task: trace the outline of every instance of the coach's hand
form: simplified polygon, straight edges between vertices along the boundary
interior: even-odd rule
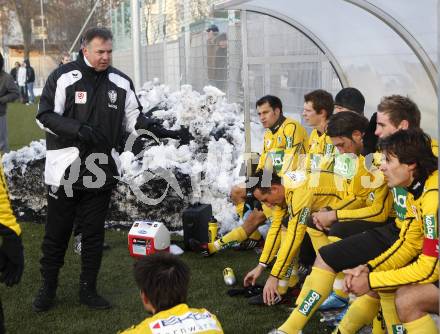
[[[263,292],[263,300],[265,304],[269,306],[277,304],[276,303],[276,301],[275,301],[277,297],[280,298],[280,295],[277,288],[278,286],[278,278],[277,278],[273,276],[269,276],[264,287]]]
[[[243,284],[244,287],[253,286],[256,284],[256,280],[257,280],[264,270],[264,268],[263,266],[259,264],[254,269],[247,273],[247,274],[244,279]]]

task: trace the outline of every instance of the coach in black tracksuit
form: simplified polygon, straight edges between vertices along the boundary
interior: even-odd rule
[[[138,129],[157,130],[157,124],[143,115],[131,81],[127,76],[111,66],[112,35],[109,30],[101,28],[92,28],[85,33],[82,44],[82,51],[76,61],[61,66],[50,75],[43,90],[37,116],[37,122],[47,133],[47,147],[45,173],[45,182],[48,186],[48,207],[46,228],[42,246],[41,271],[43,283],[33,303],[33,309],[38,312],[46,311],[52,307],[55,298],[59,271],[64,262],[64,258],[75,217],[81,214],[82,249],[81,258],[82,262],[80,278],[80,302],[92,308],[103,309],[112,307],[109,302],[97,294],[96,287],[97,278],[101,262],[104,236],[104,224],[112,191],[117,182],[119,159],[123,137],[126,131],[132,133]],[[168,132],[165,136],[179,138],[179,132]]]

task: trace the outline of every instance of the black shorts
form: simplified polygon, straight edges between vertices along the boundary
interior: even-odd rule
[[[383,223],[377,223],[360,220],[354,220],[342,222],[335,222],[331,227],[328,233],[329,236],[334,236],[343,239],[347,238],[356,234],[361,233],[368,230],[381,227],[388,223],[394,223],[394,218],[392,218]]]
[[[394,223],[392,223],[371,229],[331,244],[324,246],[319,249],[319,252],[325,263],[331,267],[334,271],[339,272],[343,270],[355,267],[362,264],[366,264],[370,260],[375,258],[392,246],[399,237],[400,229],[398,229]]]

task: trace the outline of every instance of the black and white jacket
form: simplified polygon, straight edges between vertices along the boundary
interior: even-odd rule
[[[37,122],[40,127],[47,132],[46,140],[47,149],[45,171],[45,184],[53,186],[60,186],[61,181],[72,164],[77,158],[81,158],[80,178],[85,175],[92,175],[85,168],[84,160],[92,153],[104,153],[109,157],[109,162],[101,165],[96,163],[105,173],[106,177],[105,184],[98,188],[110,187],[118,182],[114,176],[119,175],[119,154],[125,132],[133,133],[139,118],[145,117],[141,112],[142,108],[136,96],[133,84],[129,77],[111,66],[103,72],[97,72],[88,64],[81,52],[77,60],[64,65],[58,68],[49,76],[42,93],[37,115]],[[81,144],[78,138],[78,131],[83,123],[87,123],[104,135],[107,142],[106,148],[97,148]],[[73,186],[82,188],[79,182]]]

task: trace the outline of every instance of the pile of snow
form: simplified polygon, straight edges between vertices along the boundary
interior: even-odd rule
[[[165,128],[177,131],[182,126],[187,127],[194,138],[189,145],[179,145],[178,141],[171,139],[164,139],[157,143],[151,140],[145,142],[146,148],[135,156],[130,150],[121,154],[121,166],[122,174],[111,204],[109,222],[129,223],[135,220],[148,219],[164,221],[173,230],[181,228],[181,213],[188,205],[199,202],[212,204],[213,213],[221,225],[221,233],[230,230],[236,223],[235,210],[228,197],[231,186],[243,180],[239,176],[244,148],[244,134],[243,117],[238,105],[227,102],[223,92],[212,86],[204,87],[203,93],[195,92],[190,85],[181,86],[180,91],[170,92],[169,86],[147,81],[139,93],[139,98],[147,115],[162,120]],[[43,183],[43,174],[45,150],[45,141],[32,142],[28,147],[4,155],[3,162],[14,204],[19,216],[33,214],[24,218],[37,220],[45,216],[45,187]]]

